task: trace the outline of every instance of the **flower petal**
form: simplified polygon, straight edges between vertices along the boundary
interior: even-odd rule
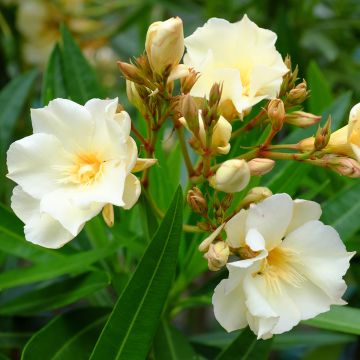
[[[266,247],[268,251],[280,244],[292,217],[293,209],[293,202],[290,196],[286,194],[276,194],[253,206],[248,211],[248,216],[246,222],[246,231],[252,228],[256,229],[261,233],[264,238],[266,243]]]
[[[247,212],[243,209],[234,216],[227,222],[225,226],[225,230],[227,235],[227,241],[232,248],[238,248],[245,245],[245,227],[247,216]]]
[[[126,177],[125,181],[123,197],[123,201],[124,203],[123,208],[125,209],[129,209],[133,207],[137,201],[141,193],[141,185],[139,180],[135,175],[131,174],[130,174]]]
[[[265,240],[261,234],[255,229],[249,229],[249,231],[247,232],[245,241],[248,246],[249,246],[251,250],[256,251],[260,251],[265,249]]]

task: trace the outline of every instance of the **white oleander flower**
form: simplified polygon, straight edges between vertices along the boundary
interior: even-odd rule
[[[153,159],[137,162],[137,147],[135,142],[130,136],[131,121],[129,115],[124,111],[117,113],[118,99],[108,100],[92,99],[82,106],[65,99],[56,99],[43,108],[31,110],[32,125],[34,134],[12,143],[7,153],[8,177],[17,183],[13,193],[11,206],[16,214],[25,224],[25,236],[28,241],[49,248],[59,248],[76,236],[81,230],[86,222],[99,213],[106,204],[112,204],[128,209],[134,205],[141,192],[140,182],[130,171],[141,170],[153,163]]]
[[[230,102],[240,114],[262,100],[276,98],[279,92],[283,77],[288,71],[279,52],[275,49],[276,34],[269,30],[260,28],[245,15],[240,22],[230,23],[226,20],[217,18],[210,19],[204,26],[199,28],[191,35],[185,39],[186,53],[184,57],[184,64],[193,68],[201,74],[190,93],[194,96],[199,97],[209,96],[210,89],[215,82],[223,84],[222,103]]]
[[[355,254],[347,252],[344,245],[335,229],[318,221],[321,211],[320,205],[312,201],[298,200],[293,201],[287,194],[276,194],[257,204],[252,206],[247,210],[242,210],[205,240],[202,246],[207,247],[219,234],[223,227],[227,236],[226,240],[233,253],[237,253],[241,260],[228,263],[229,277],[219,283],[214,292],[213,301],[215,316],[221,325],[228,331],[244,328],[248,325],[259,338],[266,339],[275,334],[279,334],[290,330],[302,320],[308,319],[329,310],[332,304],[342,305],[346,303],[341,299],[346,289],[346,284],[342,278],[349,267],[349,260]]]

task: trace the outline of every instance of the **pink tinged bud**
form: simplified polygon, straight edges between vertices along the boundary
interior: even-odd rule
[[[215,175],[210,178],[209,181],[210,185],[217,190],[222,191],[227,193],[231,193],[238,192],[244,189],[248,184],[250,180],[250,170],[248,164],[245,160],[241,159],[231,159],[233,160],[228,160],[221,164],[217,171]]]
[[[275,99],[270,101],[269,105],[267,110],[268,116],[272,124],[272,128],[276,131],[278,131],[282,128],[285,118],[286,113],[283,101],[280,99]]]
[[[154,72],[161,75],[167,70],[169,71],[177,65],[178,65],[183,55],[184,49],[183,22],[179,17],[174,17],[164,21],[156,22],[150,25],[146,37],[145,48],[149,61],[151,67]]]
[[[289,114],[286,114],[285,121],[288,124],[304,128],[311,126],[317,123],[321,120],[321,116],[317,116],[313,114],[301,111],[295,111]]]
[[[352,158],[333,156],[329,155],[331,156],[324,157],[323,159],[330,168],[339,174],[345,176],[353,178],[359,178],[360,176],[360,163]]]
[[[250,170],[251,176],[261,176],[271,171],[275,165],[275,161],[271,159],[257,158],[255,158],[248,162],[248,163]]]

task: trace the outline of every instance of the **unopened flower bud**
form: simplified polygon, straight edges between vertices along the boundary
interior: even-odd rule
[[[112,227],[114,224],[114,212],[113,205],[109,203],[105,205],[102,210],[102,215],[105,222],[108,227]]]
[[[179,17],[174,17],[164,21],[159,21],[152,24],[150,26],[147,33],[145,45],[145,49],[149,60],[150,65],[154,72],[163,76],[164,71],[168,69],[170,70],[179,63],[183,55],[184,49],[183,22]]]
[[[196,213],[203,215],[207,214],[208,208],[207,203],[200,189],[196,187],[195,187],[187,192],[187,201],[192,210]]]
[[[217,271],[219,270],[226,265],[230,252],[229,247],[226,242],[222,241],[218,241],[218,242],[211,244],[208,251],[204,256],[208,261],[208,264],[209,270],[213,271]]]
[[[287,97],[287,102],[293,105],[297,105],[303,103],[307,98],[309,94],[307,90],[307,84],[305,80],[303,80],[303,82],[297,85],[294,89],[290,90],[290,91]]]
[[[157,159],[151,158],[138,158],[134,166],[131,171],[132,172],[139,172],[144,170],[152,166],[157,163]]]
[[[217,169],[216,174],[209,179],[210,185],[217,190],[222,191],[227,193],[231,193],[238,192],[244,189],[248,184],[250,180],[250,170],[248,164],[245,160],[241,159],[231,159],[233,160],[228,160],[221,164],[219,168]]]
[[[295,111],[289,114],[286,114],[285,121],[288,124],[304,128],[311,126],[317,123],[321,120],[321,116],[317,116],[313,114],[301,111]]]
[[[251,159],[248,163],[250,170],[251,176],[260,176],[264,175],[272,170],[275,164],[275,161],[271,159],[260,158]]]
[[[272,193],[270,189],[266,187],[253,187],[247,194],[241,202],[241,207],[246,208],[251,204],[260,202],[264,200],[272,195]]]
[[[222,92],[222,86],[218,83],[214,83],[211,88],[210,90],[209,97],[209,107],[211,108],[218,105],[220,101]]]
[[[117,63],[120,70],[125,77],[125,78],[138,84],[145,84],[145,81],[141,73],[141,72],[135,65],[124,62],[118,61]]]
[[[271,100],[268,106],[267,113],[272,125],[272,127],[274,131],[278,131],[282,128],[285,118],[286,113],[283,101],[280,99],[274,99],[272,100]]]
[[[334,171],[341,175],[346,176],[352,178],[360,178],[360,163],[352,158],[329,155],[322,158],[323,161],[325,161],[326,165]]]
[[[320,151],[321,150],[326,147],[330,139],[331,133],[331,116],[329,116],[324,126],[323,127],[319,127],[315,136],[314,146],[316,150]]]
[[[214,151],[218,154],[227,154],[230,150],[230,144],[229,142],[231,138],[232,128],[231,124],[223,117],[221,115],[220,117],[215,125],[213,129],[212,140],[212,144],[211,146]]]
[[[135,83],[129,80],[126,80],[126,90],[127,96],[131,104],[133,104],[143,115],[146,111],[146,108],[143,100],[140,96],[137,90],[136,85]]]
[[[187,76],[180,79],[181,86],[181,90],[183,94],[187,94],[189,93],[196,82],[200,74],[193,69],[189,69],[189,72]]]
[[[194,133],[196,136],[199,132],[199,113],[196,102],[195,101],[191,95],[187,94],[188,95],[184,95],[181,99],[181,112],[186,121],[188,127],[189,127],[190,131]]]

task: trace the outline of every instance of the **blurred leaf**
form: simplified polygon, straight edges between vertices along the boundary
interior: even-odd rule
[[[351,306],[335,306],[337,305],[331,307],[331,310],[325,313],[321,314],[314,318],[309,320],[303,321],[303,323],[309,325],[317,327],[328,330],[338,331],[347,333],[351,334],[360,335],[360,309],[349,307]]]
[[[322,219],[324,223],[332,225],[339,233],[342,239],[346,241],[357,232],[360,228],[359,213],[360,215],[360,184],[357,180],[351,186],[344,189],[336,194],[322,205],[323,212]]]
[[[307,71],[307,80],[309,84],[309,88],[311,92],[309,100],[309,104],[310,112],[317,114],[321,113],[332,103],[333,99],[331,90],[330,85],[328,81],[322,72],[313,60],[309,65]]]
[[[56,44],[50,56],[44,76],[42,88],[42,101],[43,105],[47,105],[50,100],[57,98],[66,98],[66,92],[63,75],[63,69],[61,61],[61,52],[58,44]]]
[[[41,263],[25,268],[20,268],[0,273],[0,289],[4,290],[5,289],[36,282],[51,279],[65,274],[69,274],[77,272],[80,273],[89,270],[89,265],[90,265],[112,254],[117,250],[118,245],[115,243],[111,243],[107,248],[92,250],[73,255],[70,255],[59,259],[55,259],[49,262]]]
[[[142,195],[140,198],[140,205],[142,217],[142,223],[145,228],[145,233],[147,236],[148,242],[151,240],[158,227],[158,222],[150,203],[147,197],[146,191],[142,191]]]
[[[258,360],[267,359],[269,354],[272,341],[270,340],[257,340],[256,335],[247,327],[241,332],[237,338],[216,357],[216,360],[231,360],[235,359],[242,360]]]
[[[95,98],[103,98],[104,96],[103,91],[100,86],[94,71],[85,58],[80,49],[65,26],[62,26],[61,30],[62,38],[62,42],[61,47],[63,59],[64,73],[64,78],[68,96],[74,101],[78,103],[83,104],[90,99]]]
[[[182,191],[179,187],[168,210],[155,235],[145,252],[135,272],[116,304],[99,338],[90,359],[124,359],[141,360],[145,358],[158,325],[175,270],[182,224]]]
[[[163,319],[160,324],[154,340],[153,350],[154,358],[156,360],[181,360],[185,359],[190,360],[199,358],[184,335],[176,329],[170,325]]]
[[[58,308],[75,302],[80,299],[97,291],[109,285],[110,281],[108,274],[102,271],[95,271],[58,282],[24,294],[6,303],[0,304],[0,314],[5,315],[10,315],[14,314],[21,315],[28,315],[33,313],[46,311]]]
[[[24,348],[22,355],[22,360],[88,360],[92,349],[93,344],[96,340],[107,317],[109,312],[107,308],[94,308],[89,308],[79,309],[57,317],[51,321],[31,338]]]

